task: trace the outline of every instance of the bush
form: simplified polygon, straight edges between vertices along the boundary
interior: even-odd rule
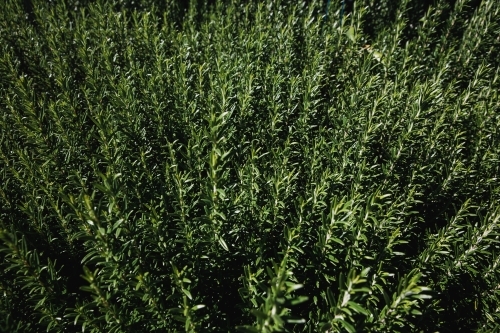
[[[297,3],[274,0],[241,5],[238,1],[178,3],[174,1],[4,1],[0,5],[0,168],[0,331],[8,332],[336,332],[492,332],[499,329],[500,315],[499,231],[500,225],[500,105],[499,101],[500,1],[440,1],[428,6],[417,0],[353,2],[343,9],[340,1],[325,2]]]

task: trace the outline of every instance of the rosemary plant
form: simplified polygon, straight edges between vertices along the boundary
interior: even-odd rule
[[[0,332],[433,332],[491,332],[500,331],[500,56],[500,1],[436,1],[431,4],[417,0],[345,1],[296,1],[268,0],[259,2],[148,0],[141,1],[3,0],[0,5]]]

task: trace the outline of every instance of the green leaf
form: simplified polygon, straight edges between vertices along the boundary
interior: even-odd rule
[[[296,284],[290,281],[286,281],[285,284],[288,286],[287,293],[291,293],[293,291],[303,288],[303,285],[301,284]]]
[[[290,302],[291,305],[295,305],[300,304],[308,300],[310,298],[307,296],[300,296],[294,299]]]
[[[354,27],[351,26],[346,33],[347,37],[354,43],[356,42],[355,31]]]
[[[328,258],[334,263],[339,263],[339,261],[336,257],[332,255],[328,255]]]
[[[289,317],[287,316],[282,318],[288,323],[295,324],[302,324],[306,322],[306,320],[302,318]]]
[[[198,304],[200,305],[196,305],[191,308],[192,311],[196,311],[202,308],[207,307],[203,304]]]
[[[329,238],[340,245],[345,246],[345,243],[341,240],[340,239],[335,237],[333,237]]]
[[[348,301],[347,303],[349,306],[351,308],[356,311],[356,312],[361,313],[367,316],[370,315],[370,312],[365,309],[359,305],[359,304],[352,301]]]
[[[229,251],[229,249],[226,243],[223,239],[222,237],[218,236],[218,240],[220,245],[222,246],[224,250]]]
[[[328,302],[330,307],[334,307],[336,304],[335,298],[332,291],[331,291],[330,287],[328,287],[326,293]]]
[[[191,301],[192,297],[191,293],[187,290],[183,288],[182,289],[183,292]]]
[[[339,321],[346,330],[350,333],[356,333],[356,331],[353,325],[352,325],[346,321],[341,319],[339,319]]]
[[[112,229],[113,231],[117,229],[124,221],[124,219],[120,219],[114,223]]]

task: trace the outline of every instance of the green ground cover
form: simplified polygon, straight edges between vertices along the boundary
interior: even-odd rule
[[[500,330],[500,158],[500,1],[436,1],[431,5],[415,0],[356,1],[342,9],[341,1],[325,1],[199,2],[155,1],[29,1],[3,0],[0,5],[0,332],[493,332]]]

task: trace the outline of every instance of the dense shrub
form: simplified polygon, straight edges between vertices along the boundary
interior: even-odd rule
[[[174,1],[29,1],[3,0],[0,7],[0,331],[11,332],[275,332],[492,332],[499,329],[500,315],[499,227],[500,221],[500,104],[499,100],[500,2],[495,0],[425,3],[415,0],[356,1],[343,9],[340,1],[322,2],[191,2],[190,6]]]

